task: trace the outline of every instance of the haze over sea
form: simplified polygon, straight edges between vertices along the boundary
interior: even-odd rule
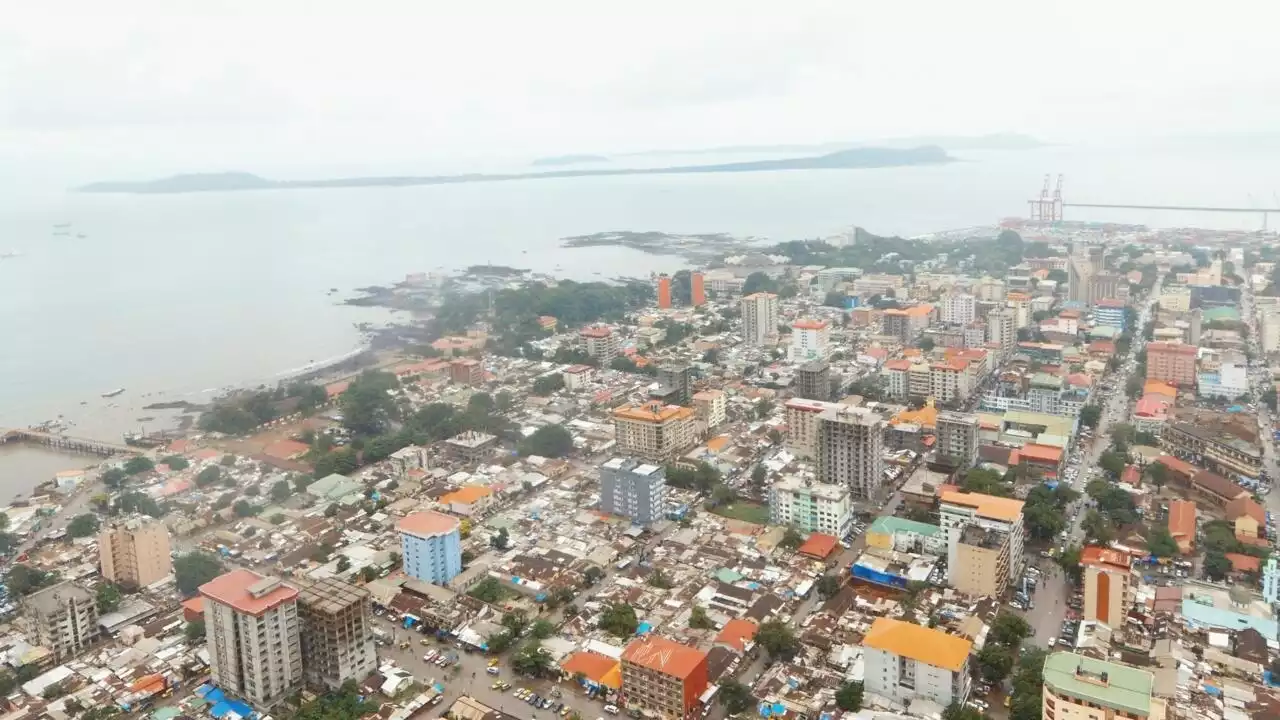
[[[1045,173],[1065,173],[1067,201],[1278,207],[1280,145],[1273,137],[1117,146],[1060,146],[1018,151],[955,151],[958,162],[945,165],[876,169],[605,177],[413,187],[146,195],[79,194],[67,188],[96,180],[149,179],[166,173],[124,175],[109,168],[24,166],[22,157],[0,161],[0,254],[16,250],[21,256],[0,260],[0,427],[20,427],[63,416],[73,424],[68,434],[119,441],[122,432],[139,428],[146,403],[177,399],[206,400],[219,388],[270,382],[357,349],[361,338],[353,323],[386,320],[386,312],[340,305],[357,287],[395,282],[411,272],[455,269],[491,261],[582,280],[679,269],[683,261],[619,248],[561,249],[561,237],[612,230],[656,230],[674,233],[725,232],[777,241],[824,236],[856,224],[878,234],[913,235],[998,222],[1003,217],[1024,215]],[[1068,209],[1067,218],[1258,230],[1260,215]],[[48,479],[48,462],[11,450],[0,450],[0,498]],[[436,168],[370,168],[332,172],[241,167],[181,169],[187,171],[238,169],[278,179],[440,171]],[[644,165],[688,164],[683,158],[644,158]],[[71,222],[70,236],[53,236],[53,225]],[[698,163],[757,158],[702,156]],[[107,401],[100,394],[120,386],[125,394]],[[639,158],[624,158],[619,165],[640,166]]]

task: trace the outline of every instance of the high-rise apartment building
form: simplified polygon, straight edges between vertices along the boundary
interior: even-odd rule
[[[837,406],[823,411],[818,417],[818,478],[822,483],[838,484],[848,487],[856,500],[879,502],[884,478],[884,465],[882,456],[884,421],[876,413],[864,408]]]
[[[377,665],[372,621],[371,594],[368,590],[333,578],[326,578],[302,589],[298,598],[302,658],[305,662],[305,679],[312,688],[321,691],[325,689],[336,690],[347,680],[362,681],[375,672]]]
[[[865,669],[864,682],[866,691],[905,704],[916,699],[927,700],[943,708],[952,704],[963,705],[969,694],[971,685],[969,663],[972,642],[936,629],[901,620],[882,617],[875,620],[863,640]]]
[[[168,530],[164,524],[152,518],[134,518],[107,526],[101,532],[98,539],[101,572],[104,578],[126,587],[134,589],[146,587],[163,580],[169,576],[173,570]]]
[[[819,446],[820,416],[826,409],[840,407],[835,403],[798,398],[792,398],[785,403],[786,417],[787,422],[786,427],[785,445],[797,458],[812,459],[817,458]]]
[[[269,708],[297,691],[304,681],[297,600],[299,592],[275,577],[265,577],[249,570],[239,569],[224,574],[199,587],[203,598],[207,643],[213,684],[224,691],[244,699],[259,709]]]
[[[922,331],[930,325],[936,315],[934,305],[923,303],[903,309],[886,309],[882,315],[882,322],[883,334],[895,337],[904,345],[911,346]]]
[[[939,507],[940,524],[946,535],[948,547],[948,581],[951,586],[965,593],[978,596],[997,595],[1015,578],[1019,577],[1024,561],[1024,526],[1022,517],[1023,501],[975,493],[953,492],[943,493]],[[966,534],[967,527],[976,527],[979,531]]]
[[[428,510],[413,513],[401,519],[396,526],[401,538],[403,570],[406,574],[423,582],[444,585],[462,571],[461,551],[460,520],[454,516]]]
[[[1084,577],[1084,619],[1097,621],[1119,630],[1123,626],[1127,615],[1129,583],[1132,563],[1128,554],[1117,550],[1096,546],[1087,546],[1081,553],[1080,563]]]
[[[668,309],[672,307],[672,298],[671,279],[668,275],[664,274],[658,277],[657,284],[657,297],[658,307],[664,309]]]
[[[980,424],[977,415],[947,411],[938,413],[935,426],[937,456],[950,458],[961,467],[973,466],[977,462],[979,444],[978,440]]]
[[[687,407],[650,403],[643,405],[626,405],[616,408],[613,413],[616,447],[623,454],[658,463],[670,461],[681,452],[691,447],[697,441],[694,410]]]
[[[1042,717],[1053,720],[1163,720],[1170,715],[1166,700],[1154,695],[1154,676],[1148,670],[1068,652],[1055,652],[1046,657],[1043,668]]]
[[[991,311],[986,318],[988,342],[1000,346],[1001,355],[1006,357],[1011,353],[1017,342],[1015,316],[1012,310],[1006,308]]]
[[[743,297],[740,301],[740,306],[744,336],[747,343],[753,345],[771,345],[777,342],[778,310],[778,298],[776,294],[759,292]]]
[[[660,385],[673,391],[672,399],[679,405],[690,405],[693,392],[693,370],[690,365],[681,363],[663,363],[658,366],[657,379]]]
[[[611,328],[603,325],[595,325],[581,328],[579,335],[584,345],[585,351],[588,356],[597,360],[602,367],[607,367],[613,359],[617,356],[619,348],[619,341]]]
[[[1146,344],[1147,358],[1147,379],[1164,381],[1182,389],[1194,388],[1196,380],[1196,363],[1198,348],[1192,345],[1164,342],[1150,342]]]
[[[650,525],[663,518],[665,497],[665,473],[662,466],[654,464],[644,464],[629,458],[614,458],[599,465],[600,495],[600,511],[628,518],[636,525]]]
[[[74,581],[65,581],[32,593],[22,600],[23,609],[34,629],[34,639],[36,644],[49,650],[58,662],[74,656],[100,639],[99,614],[95,595]]]
[[[941,320],[946,323],[966,325],[973,322],[976,316],[976,299],[973,295],[963,292],[951,292],[944,296],[941,302]]]
[[[830,400],[832,395],[830,369],[828,363],[821,361],[812,361],[799,366],[795,372],[793,387],[795,396],[801,398],[812,400],[825,401]]]
[[[727,397],[725,391],[713,389],[698,392],[692,396],[696,419],[702,424],[704,429],[709,430],[716,428],[727,421]]]
[[[707,653],[650,633],[629,642],[621,656],[622,692],[626,694],[628,706],[639,709],[662,720],[681,720],[689,716],[700,704],[700,698],[709,685]]]
[[[690,279],[691,283],[691,304],[695,307],[700,306],[706,303],[705,279],[703,273],[695,271],[691,273]]]
[[[791,342],[788,347],[788,360],[793,363],[802,363],[814,361],[825,361],[829,354],[829,342],[830,330],[829,325],[825,320],[802,319],[794,322],[792,326]]]
[[[1068,301],[1088,303],[1090,299],[1090,280],[1092,272],[1088,259],[1077,256],[1073,256],[1068,259],[1067,267],[1068,281]]]
[[[854,519],[852,503],[848,486],[808,482],[795,478],[786,478],[775,483],[769,492],[770,523],[794,527],[806,533],[819,532],[842,539],[851,533]]]

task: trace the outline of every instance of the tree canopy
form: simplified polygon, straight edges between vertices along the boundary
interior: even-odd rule
[[[572,436],[567,429],[560,425],[553,424],[543,426],[519,443],[519,451],[521,455],[536,455],[551,458],[561,458],[573,451],[573,441]]]
[[[174,561],[174,570],[177,587],[184,596],[192,596],[198,591],[199,586],[210,581],[223,573],[224,569],[220,561],[215,557],[209,554],[197,551],[193,551],[178,556]]]
[[[797,654],[800,648],[799,640],[795,636],[790,625],[779,619],[770,619],[759,625],[756,636],[756,642],[766,649],[772,658],[782,660],[789,660]]]
[[[629,638],[633,636],[638,628],[639,622],[633,607],[625,603],[614,603],[605,607],[600,616],[598,627],[603,630],[619,638]]]

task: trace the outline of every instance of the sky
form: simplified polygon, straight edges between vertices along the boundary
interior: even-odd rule
[[[641,3],[571,1],[301,0],[79,0],[0,0],[0,159],[64,161],[95,170],[96,178],[124,178],[148,173],[232,169],[300,176],[343,170],[466,170],[547,155],[750,144],[862,141],[888,137],[1023,132],[1054,142],[1280,130],[1280,69],[1272,41],[1280,7],[1267,2],[1148,0],[1050,2],[990,0],[877,1],[651,0]]]

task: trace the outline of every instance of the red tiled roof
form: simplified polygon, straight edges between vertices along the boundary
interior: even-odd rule
[[[696,649],[653,634],[648,634],[629,643],[621,656],[622,660],[675,678],[686,679],[701,665],[706,662],[706,654]]]
[[[1198,472],[1198,468],[1173,456],[1167,455],[1160,455],[1155,461],[1165,466],[1172,472],[1179,474],[1188,479],[1192,477]]]
[[[726,645],[734,648],[740,653],[745,653],[747,643],[753,640],[758,629],[756,623],[749,619],[735,618],[725,624],[715,639],[715,643]]]
[[[1233,571],[1238,572],[1256,572],[1260,570],[1260,559],[1254,556],[1238,553],[1226,553],[1225,557],[1231,562]]]
[[[1265,522],[1265,509],[1249,496],[1241,496],[1227,503],[1225,507],[1226,518],[1233,521],[1241,517],[1246,515],[1252,518],[1261,524]]]
[[[1234,499],[1243,495],[1247,495],[1248,491],[1241,486],[1221,476],[1207,470],[1203,470],[1192,477],[1192,485],[1204,489],[1221,498]]]
[[[251,587],[267,579],[263,576],[249,570],[237,569],[222,575],[199,587],[202,596],[221,604],[230,606],[243,613],[254,615],[259,615],[283,603],[296,598],[299,594],[297,590],[281,583],[269,591],[256,596],[249,591]]]
[[[815,532],[810,535],[797,551],[800,554],[821,559],[827,558],[834,550],[838,543],[838,538],[831,535]]]
[[[1114,549],[1097,546],[1087,546],[1081,552],[1080,565],[1094,566],[1106,569],[1127,572],[1131,569],[1131,559],[1127,554]]]
[[[1196,531],[1196,504],[1192,501],[1181,500],[1169,502],[1168,530],[1184,553],[1193,547]]]
[[[586,678],[598,684],[603,684],[616,689],[620,689],[619,661],[598,653],[587,651],[580,651],[572,654],[562,663],[561,667],[564,672],[571,675],[581,672]]]
[[[397,525],[398,530],[418,535],[435,535],[449,532],[458,529],[460,525],[458,518],[445,514],[427,510],[413,513],[400,520]]]

